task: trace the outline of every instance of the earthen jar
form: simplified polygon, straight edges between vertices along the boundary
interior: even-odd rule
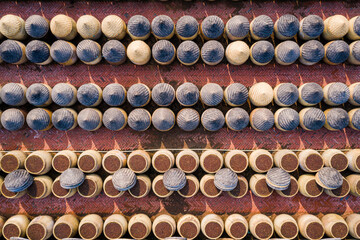
[[[273,235],[274,229],[272,221],[271,222],[270,218],[263,214],[256,214],[252,216],[249,221],[249,228],[251,233],[255,238],[260,239],[268,239]]]
[[[299,190],[300,192],[303,196],[312,198],[317,197],[321,195],[323,191],[323,188],[319,185],[316,183],[315,176],[308,174],[304,174],[300,176],[298,180]]]
[[[177,223],[177,228],[179,235],[185,238],[190,239],[195,239],[198,235],[200,232],[200,222],[196,216],[190,214],[186,214],[182,216],[181,216]]]
[[[215,150],[207,150],[203,152],[200,157],[200,164],[203,170],[208,173],[215,173],[222,168],[223,164],[223,157],[221,153],[219,151]]]
[[[95,214],[88,214],[90,215],[86,215],[80,222],[78,231],[81,238],[86,239],[95,239],[99,237],[101,235],[103,227],[103,220],[99,215]]]
[[[152,165],[155,170],[160,173],[164,173],[168,170],[174,166],[175,160],[173,153],[168,150],[163,150],[163,149],[158,151],[153,155],[152,160]]]
[[[248,182],[246,178],[240,175],[238,175],[238,181],[239,179],[237,186],[233,190],[228,192],[229,195],[234,198],[241,198],[245,196],[247,194],[249,186]]]
[[[346,153],[346,155],[348,159],[349,164],[348,166],[351,171],[355,172],[360,173],[360,149],[352,149]]]
[[[156,196],[160,197],[161,198],[165,198],[170,196],[173,192],[166,189],[163,183],[163,175],[157,175],[154,179],[152,183],[152,189]]]
[[[214,175],[210,174],[207,174],[203,176],[200,181],[200,190],[204,196],[211,198],[214,198],[220,195],[222,192],[221,190],[217,189],[214,183]]]
[[[252,193],[259,197],[266,198],[264,197],[269,197],[273,192],[274,190],[267,185],[266,180],[266,176],[262,174],[255,174],[253,175],[252,175],[249,182],[250,188]]]
[[[121,168],[126,166],[126,154],[118,150],[111,150],[104,155],[102,159],[102,166],[106,172],[112,174],[114,173]]]
[[[42,215],[37,217],[36,217],[31,221],[27,227],[26,232],[27,237],[31,240],[40,240],[38,239],[44,240],[49,239],[52,235],[52,233],[54,225],[54,221],[52,217],[47,215]]]
[[[93,173],[99,170],[101,166],[102,161],[102,157],[100,153],[98,151],[92,150],[87,150],[82,153],[79,156],[77,164],[78,164],[78,168],[85,173]]]
[[[345,170],[348,166],[348,161],[347,157],[342,151],[335,149],[326,149],[322,154],[322,158],[324,159],[324,163],[326,167],[330,167],[334,168],[340,172]]]
[[[325,232],[324,226],[319,218],[313,215],[309,214],[305,214],[297,218],[297,222],[298,224],[299,230],[302,236],[308,239],[315,240],[320,239],[324,236]]]
[[[57,219],[54,226],[53,231],[53,235],[55,238],[60,240],[66,238],[71,238],[75,236],[77,234],[79,225],[79,221],[76,216],[75,216],[71,214],[66,214]]]
[[[26,233],[26,229],[29,224],[30,221],[29,220],[25,215],[22,215],[18,214],[20,215],[15,215],[13,216],[8,219],[7,220],[3,226],[2,231],[3,237],[8,240],[12,237],[25,237]]]
[[[135,150],[137,151],[133,151],[128,157],[127,166],[133,171],[138,174],[144,173],[150,168],[151,164],[151,158],[149,154],[146,151],[142,150]]]
[[[76,188],[70,189],[65,189],[61,187],[60,182],[60,177],[57,177],[53,182],[52,187],[52,191],[53,195],[57,197],[58,198],[68,198],[73,196],[77,191],[77,189]]]
[[[197,170],[200,161],[199,157],[197,153],[191,150],[185,149],[187,150],[183,150],[177,154],[176,159],[176,166],[183,171],[188,174],[192,173]]]
[[[113,214],[110,216],[104,221],[103,230],[105,237],[109,239],[118,239],[120,238],[126,233],[128,225],[126,220],[125,217],[119,214]]]
[[[84,182],[77,188],[77,190],[80,196],[87,198],[91,198],[95,197],[100,194],[102,190],[103,182],[100,176],[96,174],[88,174],[90,175],[86,175]]]
[[[9,173],[18,169],[24,168],[24,163],[26,158],[26,154],[24,152],[17,150],[13,150],[15,151],[11,151],[2,156],[1,160],[0,161],[0,168],[3,172],[8,173]]]
[[[128,231],[131,237],[135,239],[143,239],[147,237],[151,232],[152,223],[150,219],[147,215],[143,214],[137,214],[133,216],[132,216],[128,224]]]
[[[262,173],[266,172],[272,168],[273,164],[273,158],[270,152],[266,150],[262,149],[257,149],[259,150],[255,150],[249,154],[249,162],[250,166],[255,172]]]
[[[351,174],[346,177],[346,179],[350,185],[350,191],[353,196],[358,197],[360,196],[360,175],[358,174]]]
[[[244,152],[240,150],[232,150],[228,152],[227,152],[224,157],[225,161],[225,167],[229,168],[230,169],[236,173],[240,173],[244,172],[247,168],[249,163],[248,157],[245,152]]]
[[[128,190],[129,194],[135,198],[142,198],[148,195],[150,191],[152,186],[151,181],[149,177],[145,175],[139,175],[138,174],[137,179],[135,186]]]
[[[324,163],[322,156],[316,151],[311,149],[307,149],[302,151],[298,154],[299,162],[299,164],[302,170],[303,170],[306,172],[316,172],[320,170],[323,167]]]
[[[115,188],[112,181],[112,176],[110,175],[104,180],[103,187],[104,192],[108,197],[112,198],[116,198],[121,196],[126,192],[124,191],[119,191],[116,189]]]
[[[60,173],[64,172],[66,169],[75,167],[77,163],[77,156],[75,152],[68,150],[64,150],[59,152],[53,157],[52,162],[52,166],[54,170]]]
[[[187,182],[185,186],[185,187],[178,191],[177,191],[179,195],[185,198],[190,198],[197,194],[200,188],[200,184],[198,179],[193,175],[186,175],[186,178]]]
[[[226,232],[229,236],[230,237],[234,239],[242,239],[247,236],[248,230],[248,223],[244,217],[242,215],[238,214],[232,214],[228,216],[225,222],[225,230]]]
[[[285,197],[289,197],[287,198],[294,197],[299,191],[299,184],[295,177],[291,176],[290,184],[288,188],[285,190],[276,190],[276,191],[280,196]]]
[[[212,239],[218,239],[222,234],[224,230],[224,223],[222,219],[218,215],[214,214],[207,214],[201,221],[201,230],[202,232],[207,238]]]
[[[26,170],[30,173],[36,175],[42,175],[47,173],[51,170],[52,166],[52,157],[51,153],[45,151],[39,150],[41,151],[36,151],[27,156],[27,157],[24,164]]]
[[[164,239],[168,237],[172,237],[176,230],[176,223],[174,219],[169,215],[165,214],[164,214],[157,216],[154,220],[152,226],[152,230],[156,238],[160,239]]]
[[[346,218],[346,223],[348,224],[349,230],[350,235],[355,238],[358,239],[360,238],[360,214],[353,213],[353,214],[348,215]]]
[[[335,238],[343,239],[344,238],[348,235],[349,229],[348,225],[344,219],[340,215],[331,213],[324,215],[321,219],[321,221],[325,229],[325,232],[328,237]]]
[[[277,215],[274,220],[274,225],[275,231],[279,237],[286,239],[294,239],[298,234],[299,229],[296,221],[293,217],[287,214],[279,214],[281,215]]]
[[[26,190],[19,192],[11,192],[5,188],[5,183],[4,185],[3,179],[4,178],[0,177],[0,187],[1,195],[5,197],[6,198],[13,199],[20,198],[26,194],[27,192],[27,190]]]
[[[324,189],[324,192],[328,195],[332,197],[338,198],[342,198],[348,195],[350,191],[351,187],[349,182],[348,182],[346,178],[343,178],[343,183],[341,187],[336,189],[331,190],[327,189]]]
[[[52,187],[53,181],[49,176],[43,175],[44,176],[40,176],[34,177],[34,178],[33,182],[27,190],[28,195],[32,198],[37,199],[45,198],[46,197],[50,195],[52,191]]]
[[[299,165],[299,161],[297,155],[292,151],[285,149],[280,150],[276,151],[273,157],[275,166],[279,167],[288,172],[291,172],[296,171]]]

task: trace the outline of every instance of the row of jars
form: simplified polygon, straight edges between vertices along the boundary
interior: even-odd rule
[[[224,168],[216,174],[204,174],[200,180],[192,174],[184,175],[184,183],[182,186],[172,190],[167,184],[166,174],[169,170],[165,174],[157,175],[152,181],[147,175],[141,174],[135,177],[135,183],[125,188],[121,188],[123,183],[118,181],[116,175],[119,170],[113,175],[108,176],[103,180],[98,174],[84,174],[83,180],[77,185],[71,188],[62,182],[63,175],[66,176],[66,170],[65,172],[54,180],[46,175],[32,177],[31,183],[19,191],[8,187],[9,183],[0,178],[0,187],[1,193],[5,198],[12,199],[20,198],[27,195],[34,199],[43,199],[51,195],[63,199],[73,197],[77,192],[81,197],[88,198],[94,198],[98,196],[103,192],[108,198],[118,198],[122,196],[127,192],[131,196],[135,198],[144,198],[153,192],[158,198],[167,198],[176,193],[184,198],[191,198],[200,192],[208,198],[216,198],[224,194],[237,199],[245,197],[251,189],[252,195],[262,198],[266,198],[276,193],[282,197],[291,198],[295,196],[300,192],[301,195],[308,198],[316,198],[324,193],[330,197],[339,198],[344,198],[350,194],[356,197],[360,197],[360,174],[353,174],[343,177],[339,174],[341,178],[340,184],[335,187],[330,188],[326,186],[321,182],[320,175],[304,174],[297,179],[289,175],[289,181],[284,181],[284,178],[277,182],[286,185],[280,188],[273,185],[274,173],[279,174],[279,168],[273,168],[266,174],[256,174],[252,175],[249,181],[243,176],[230,173],[235,176],[236,180],[230,188],[225,188],[221,185],[221,181],[227,181],[232,182],[231,177],[226,176],[219,179],[218,173],[232,171],[228,169]],[[284,177],[284,170],[279,175],[274,177]],[[78,179],[78,174],[74,174],[70,176]],[[17,170],[9,174],[24,171],[26,170]],[[131,180],[130,177],[122,181],[127,182]],[[330,167],[325,167],[323,172],[327,171]],[[332,174],[326,174],[325,178],[329,177]],[[123,171],[130,170],[123,167]],[[71,171],[75,170],[70,168],[67,172]],[[273,175],[268,173],[273,171]]]
[[[335,239],[343,239],[349,235],[356,239],[360,239],[360,214],[353,213],[345,217],[334,213],[329,213],[324,215],[320,218],[311,214],[303,214],[297,217],[286,214],[278,214],[272,217],[259,213],[246,217],[237,213],[230,214],[226,216],[222,216],[211,213],[204,216],[198,216],[191,214],[185,214],[175,218],[168,214],[159,214],[151,218],[144,214],[136,214],[131,216],[129,220],[120,214],[113,214],[105,218],[97,214],[89,214],[83,217],[79,217],[72,214],[68,214],[61,216],[56,219],[47,215],[42,215],[32,218],[30,218],[25,215],[15,215],[7,219],[0,217],[0,225],[2,228],[2,235],[7,239],[14,237],[23,237],[27,236],[29,240],[48,239],[52,237],[59,239],[97,239],[102,236],[108,239],[125,239],[126,235],[130,235],[134,239],[146,239],[152,232],[157,239],[162,239],[166,240],[175,239],[181,240],[186,239],[195,239],[199,236],[200,232],[208,239],[221,239],[221,237],[229,237],[232,239],[242,239],[248,237],[249,233],[256,239],[270,239],[275,236],[285,239],[295,239],[300,233],[303,238],[314,240],[322,239],[324,236]],[[75,238],[78,236],[82,238]]]
[[[355,108],[348,112],[341,108],[330,108],[323,112],[321,109],[312,107],[302,109],[299,113],[295,110],[291,108],[280,108],[274,113],[270,110],[266,108],[255,108],[249,116],[247,111],[241,108],[236,107],[227,111],[225,116],[221,110],[214,108],[210,108],[205,110],[200,116],[199,112],[191,108],[185,108],[179,111],[176,116],[170,108],[158,108],[152,114],[147,110],[143,108],[137,108],[133,110],[128,115],[122,108],[109,108],[103,113],[97,109],[93,108],[85,108],[78,113],[74,110],[70,108],[61,108],[53,112],[44,108],[36,108],[27,113],[21,109],[11,108],[0,113],[1,119],[1,124],[6,130],[15,131],[22,129],[26,123],[29,128],[38,131],[45,131],[51,129],[53,126],[60,131],[70,131],[78,126],[82,129],[88,131],[95,131],[100,129],[103,125],[108,129],[114,131],[119,131],[123,129],[128,125],[133,131],[144,131],[149,129],[152,125],[156,130],[164,132],[169,131],[176,125],[183,131],[193,131],[197,129],[201,122],[202,127],[208,131],[217,131],[221,129],[226,125],[228,129],[235,131],[239,131],[244,129],[250,125],[253,130],[260,131],[266,131],[272,129],[275,125],[278,130],[285,131],[291,131],[296,129],[300,126],[307,131],[319,130],[323,127],[331,131],[339,131],[344,129],[348,126],[355,130],[360,130],[360,108]]]
[[[325,150],[321,153],[315,150],[311,149],[302,150],[297,153],[287,149],[277,150],[272,153],[264,149],[259,149],[246,152],[239,150],[230,150],[223,153],[217,150],[209,149],[199,153],[190,149],[185,149],[175,153],[164,148],[153,153],[142,150],[136,150],[128,154],[119,150],[113,150],[109,151],[104,154],[95,150],[88,150],[78,153],[68,150],[58,151],[57,154],[41,150],[33,152],[29,154],[25,152],[17,150],[11,151],[1,154],[0,163],[0,168],[4,173],[9,173],[19,169],[26,169],[30,174],[37,175],[43,175],[48,173],[52,168],[57,172],[61,173],[70,168],[78,168],[85,173],[95,173],[102,167],[108,174],[113,174],[118,170],[122,168],[127,167],[137,174],[142,174],[147,172],[152,167],[157,173],[164,173],[174,167],[176,167],[187,174],[193,173],[200,167],[205,172],[211,174],[218,172],[221,168],[226,167],[239,174],[247,170],[249,166],[255,173],[266,173],[274,166],[282,169],[290,173],[298,170],[299,165],[303,171],[310,173],[316,173],[324,167],[331,167],[340,172],[348,169],[355,173],[360,173],[360,149],[354,149],[345,152],[335,149],[331,149]]]
[[[146,85],[142,83],[137,83],[130,86],[126,91],[125,87],[118,83],[109,84],[103,89],[95,83],[89,83],[81,85],[78,89],[74,86],[68,83],[59,83],[52,87],[44,83],[36,83],[32,84],[28,87],[20,83],[8,83],[2,86],[0,90],[0,95],[2,102],[10,106],[21,106],[27,103],[39,107],[49,106],[52,102],[63,107],[68,107],[74,105],[77,101],[82,105],[88,107],[96,107],[103,101],[110,106],[118,106],[123,105],[126,101],[133,107],[145,107],[152,100],[156,105],[164,107],[169,106],[176,100],[181,106],[186,107],[195,106],[200,100],[203,105],[210,107],[214,107],[222,103],[223,100],[228,105],[233,107],[240,106],[250,101],[254,106],[261,107],[267,106],[273,102],[277,105],[282,107],[289,106],[299,103],[304,106],[314,106],[318,104],[323,100],[327,105],[334,106],[338,106],[348,102],[355,106],[360,106],[360,83],[356,82],[348,86],[344,83],[338,82],[327,83],[323,88],[318,84],[314,82],[304,83],[298,87],[291,83],[280,83],[273,88],[267,82],[261,82],[253,84],[249,89],[240,83],[233,83],[226,86],[225,91],[218,83],[207,83],[199,89],[194,83],[186,82],[178,86],[176,91],[173,86],[167,83],[158,83],[151,89]]]
[[[182,40],[191,40],[197,37],[199,33],[206,40],[213,40],[218,39],[224,36],[231,40],[241,40],[250,35],[255,40],[260,40],[270,38],[274,32],[276,37],[281,40],[291,39],[298,35],[304,40],[315,39],[321,36],[326,40],[334,40],[341,39],[345,36],[351,40],[360,40],[360,16],[355,16],[349,20],[345,16],[339,15],[328,16],[324,21],[319,15],[309,15],[299,20],[295,15],[287,14],[279,17],[275,22],[267,15],[257,15],[250,23],[247,17],[240,15],[233,16],[226,23],[219,17],[215,15],[208,16],[203,19],[200,27],[197,20],[193,16],[186,15],[179,18],[175,24],[171,17],[164,15],[158,15],[154,17],[151,23],[147,18],[141,15],[135,15],[129,18],[127,25],[119,16],[113,15],[108,15],[101,22],[92,15],[83,15],[76,22],[72,17],[62,14],[54,16],[50,21],[43,16],[37,15],[31,15],[26,21],[19,16],[9,14],[3,16],[0,21],[0,33],[8,39],[22,40],[29,36],[33,38],[44,38],[50,31],[56,38],[66,40],[73,40],[78,34],[84,39],[88,39],[97,40],[103,33],[107,38],[121,40],[127,33],[134,40],[146,40],[152,34],[158,39],[171,39],[175,34]]]
[[[344,40],[335,40],[328,43],[324,46],[320,41],[312,40],[306,42],[300,46],[294,41],[287,40],[279,44],[274,48],[273,44],[266,40],[261,40],[252,44],[250,48],[244,41],[237,41],[230,43],[225,50],[223,44],[215,40],[211,40],[205,43],[201,48],[193,41],[188,40],[181,43],[177,48],[168,40],[161,40],[156,42],[151,49],[148,44],[141,40],[136,40],[132,42],[126,47],[118,40],[109,40],[102,46],[94,40],[87,39],[82,41],[76,46],[69,42],[63,40],[59,40],[50,45],[44,41],[36,40],[30,41],[26,46],[22,43],[16,40],[5,40],[0,46],[0,61],[13,64],[20,64],[24,63],[28,60],[33,63],[40,65],[47,65],[54,61],[63,65],[72,65],[79,59],[84,63],[90,65],[98,64],[104,58],[109,64],[118,65],[124,63],[127,58],[135,65],[145,65],[150,61],[151,57],[160,65],[169,65],[177,58],[179,62],[186,66],[193,65],[201,58],[204,63],[208,65],[216,65],[223,61],[224,56],[230,64],[237,65],[242,65],[250,58],[252,63],[260,66],[268,64],[275,58],[276,62],[281,65],[290,65],[294,63],[299,59],[300,63],[307,65],[313,65],[323,60],[326,64],[335,65],[343,63],[347,61],[352,64],[356,65],[360,65],[360,41],[355,41],[348,45]]]

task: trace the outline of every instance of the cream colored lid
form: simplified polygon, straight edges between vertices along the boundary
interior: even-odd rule
[[[20,17],[15,15],[9,14],[4,16],[3,16],[0,21],[1,21],[0,28],[1,33],[8,38],[11,38],[18,34],[24,26],[24,20]]]
[[[348,32],[349,28],[349,21],[344,16],[340,15],[335,15],[331,17],[328,20],[326,28],[327,32],[337,38],[340,38],[344,36]]]
[[[258,83],[257,83],[252,86],[249,91],[249,97],[252,103],[257,106],[265,106],[269,104],[273,99],[273,90],[271,86],[268,83],[262,82]]]
[[[92,39],[99,33],[100,29],[100,23],[94,16],[88,15],[83,15],[77,20],[77,24],[76,25],[78,33],[85,39]]]
[[[226,57],[227,59],[231,64],[238,65],[242,64],[246,62],[250,55],[250,51],[249,47],[245,42],[241,41],[236,41],[229,44],[226,49]]]
[[[139,40],[138,40],[131,42],[128,46],[127,51],[127,55],[130,60],[135,64],[140,65],[146,64],[150,59],[151,55],[151,51],[149,46],[143,41]]]
[[[105,17],[102,22],[101,25],[102,31],[106,37],[111,38],[115,38],[126,30],[124,21],[119,17],[115,15],[110,15],[106,17]]]
[[[51,31],[56,37],[61,38],[67,37],[72,31],[73,27],[73,20],[72,18],[62,14],[59,14],[51,19],[50,26]]]

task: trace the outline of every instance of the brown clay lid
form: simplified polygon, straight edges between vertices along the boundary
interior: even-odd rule
[[[247,234],[246,227],[242,222],[236,222],[232,224],[230,228],[230,231],[233,237],[237,238],[241,238],[245,236]]]
[[[70,191],[69,189],[65,189],[61,187],[60,182],[58,179],[56,180],[55,180],[52,186],[54,194],[57,196],[61,197],[65,197]]]
[[[342,154],[335,154],[331,159],[330,164],[331,162],[331,167],[332,167],[340,171],[341,171],[347,168],[348,162],[348,160],[346,156]]]
[[[159,238],[163,239],[167,237],[171,237],[172,233],[172,228],[170,224],[166,222],[159,222],[155,227],[155,235]]]
[[[97,189],[96,183],[93,180],[85,178],[84,182],[78,187],[79,193],[84,196],[90,196],[94,195]]]
[[[13,155],[11,154],[7,154],[3,156],[0,163],[1,165],[1,169],[6,172],[11,172],[17,170],[19,167],[19,162],[17,158]]]
[[[322,187],[317,184],[315,179],[308,181],[306,185],[306,192],[311,196],[317,196],[322,193]]]
[[[260,196],[269,196],[273,191],[273,189],[268,186],[266,182],[266,179],[264,178],[259,180],[258,180],[255,186],[255,190],[257,195]]]
[[[193,156],[189,155],[186,154],[186,155],[181,156],[179,160],[179,168],[186,172],[190,172],[194,171],[197,166],[197,162],[195,158]]]
[[[147,229],[145,225],[143,223],[139,222],[134,222],[136,223],[132,224],[129,230],[129,231],[131,234],[131,236],[137,239],[141,239],[145,237],[147,233]]]
[[[104,230],[105,234],[108,238],[115,239],[120,238],[122,234],[123,230],[121,225],[115,222],[110,222],[105,226]]]
[[[324,234],[324,229],[322,225],[320,223],[316,222],[311,222],[311,223],[307,225],[306,230],[306,234],[307,234],[309,238],[314,239],[320,239]]]
[[[282,157],[281,162],[281,167],[286,171],[291,172],[296,170],[298,166],[298,161],[297,157],[292,154],[286,154]]]
[[[103,190],[107,193],[106,194],[114,197],[118,195],[121,192],[116,189],[115,188],[111,180],[110,180],[106,182],[104,186],[105,189]]]
[[[187,196],[193,196],[196,192],[196,186],[195,182],[191,179],[187,178],[187,182],[184,188],[183,188],[179,191],[182,195]]]
[[[35,198],[39,198],[45,194],[45,188],[44,183],[40,181],[35,179],[32,184],[27,190],[28,194],[32,197]]]
[[[70,168],[70,161],[69,159],[66,155],[62,154],[58,154],[60,155],[56,155],[53,160],[53,166],[56,171],[61,172],[65,171],[66,169]]]
[[[28,157],[25,163],[26,163],[26,168],[29,172],[34,173],[40,173],[45,167],[45,165],[43,160],[40,156],[34,155],[32,155]]]
[[[217,155],[213,154],[209,154],[204,158],[203,165],[206,171],[211,172],[215,172],[219,169],[220,169],[222,162],[220,158]]]
[[[292,222],[285,222],[285,223],[281,225],[280,231],[282,235],[286,238],[291,239],[295,238],[297,236],[298,232],[297,226]]]
[[[335,196],[342,197],[346,196],[348,194],[350,187],[348,182],[344,179],[342,186],[339,188],[332,190],[331,191]]]
[[[269,239],[271,237],[272,233],[272,228],[270,224],[264,222],[260,222],[262,223],[257,224],[255,228],[255,232],[258,237],[262,239]]]
[[[40,224],[34,223],[36,224],[31,224],[27,229],[27,234],[30,240],[31,239],[41,239],[45,238],[46,232],[43,226]]]
[[[19,237],[20,235],[20,231],[19,227],[14,224],[10,223],[11,224],[7,224],[3,229],[3,235],[8,239],[10,239],[10,237]]]
[[[79,162],[79,168],[83,171],[87,172],[92,171],[95,167],[96,160],[90,155],[84,155],[80,157]]]
[[[305,164],[308,169],[312,171],[316,171],[320,170],[323,165],[323,160],[321,156],[317,154],[312,154],[308,155],[305,161]]]
[[[79,231],[80,235],[84,238],[89,239],[95,238],[96,234],[97,234],[97,230],[94,224],[90,223],[86,223],[81,225]]]
[[[157,170],[161,172],[164,172],[171,168],[171,159],[167,156],[164,154],[159,154],[154,160],[154,168]]]
[[[216,222],[210,221],[212,222],[207,223],[205,227],[205,232],[208,237],[213,238],[217,238],[221,236],[222,232],[222,228],[220,224]]]
[[[70,237],[71,235],[71,228],[68,224],[64,223],[61,223],[57,224],[54,228],[54,234],[57,238],[61,239]]]
[[[271,158],[271,157],[265,154],[260,154],[256,159],[255,163],[257,168],[261,171],[267,171],[272,168],[273,162]]]
[[[159,180],[155,183],[154,188],[155,193],[160,196],[166,196],[169,192],[170,191],[166,189],[163,183],[162,179],[160,180]]]
[[[145,181],[139,178],[138,178],[134,187],[130,189],[129,190],[130,193],[135,196],[140,197],[144,196],[146,193],[149,187]]]
[[[348,233],[348,229],[346,225],[345,224],[341,222],[338,222],[336,223],[332,226],[331,231],[333,235],[335,238],[339,238],[342,239],[346,237]]]
[[[1,191],[4,196],[8,198],[10,198],[15,197],[17,193],[11,192],[7,190],[4,183],[1,185]]]
[[[104,160],[104,166],[107,171],[114,172],[121,168],[121,164],[121,159],[120,159],[115,155],[108,155]]]
[[[130,157],[128,160],[128,164],[129,168],[136,172],[140,172],[146,169],[147,164],[147,160],[141,155],[140,154],[136,154],[131,156]]]
[[[244,196],[247,192],[248,189],[247,184],[244,179],[241,178],[240,177],[236,187],[231,192],[230,190],[231,195],[235,196],[236,197],[240,197]]]
[[[285,190],[281,191],[284,195],[289,196],[294,196],[298,191],[299,190],[298,183],[295,179],[292,179],[291,178],[290,183],[289,187]]]
[[[195,238],[197,236],[198,230],[197,226],[194,223],[190,222],[184,222],[180,227],[180,232],[181,236],[185,237],[186,238]]]
[[[204,184],[204,189],[207,195],[212,196],[217,196],[221,191],[218,189],[216,187],[214,183],[214,179],[208,179]]]
[[[234,154],[230,159],[229,164],[231,168],[232,169],[237,172],[241,172],[245,170],[247,167],[247,160],[243,155],[239,154]]]

